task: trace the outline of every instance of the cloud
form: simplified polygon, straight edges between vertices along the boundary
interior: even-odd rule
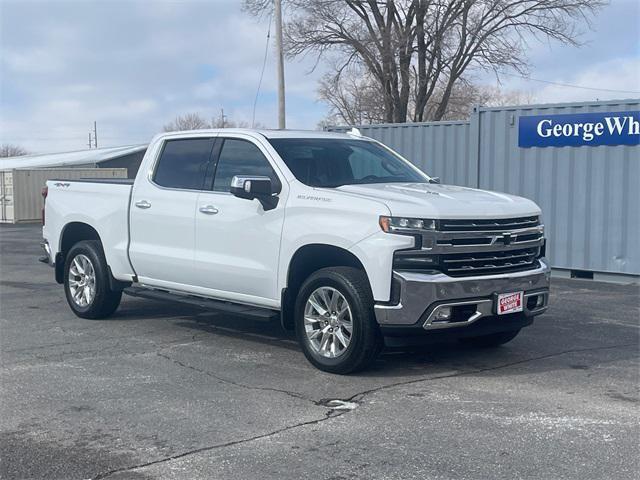
[[[553,103],[575,101],[587,101],[634,98],[640,97],[640,93],[627,93],[631,92],[640,92],[640,58],[619,58],[589,66],[569,77],[561,78],[552,78],[555,82],[579,86],[592,87],[616,91],[592,90],[580,88],[554,85],[543,86],[536,94],[536,102]]]
[[[237,1],[191,2],[155,2],[151,9],[146,2],[128,1],[99,3],[58,2],[54,3],[4,2],[0,19],[0,73],[2,77],[0,105],[0,141],[18,143],[33,151],[60,151],[84,148],[94,120],[98,121],[99,141],[102,146],[145,142],[178,114],[194,111],[208,118],[218,116],[223,106],[226,115],[237,121],[250,121],[264,53],[268,25],[241,12]],[[295,128],[314,128],[327,109],[315,101],[317,80],[321,71],[309,75],[311,60],[286,64],[289,103],[288,126]],[[276,88],[273,49],[271,45],[255,118],[263,125],[275,126],[277,122]]]

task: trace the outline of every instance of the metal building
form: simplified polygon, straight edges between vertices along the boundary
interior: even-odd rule
[[[0,158],[0,171],[4,171],[16,169],[50,168],[76,168],[80,167],[95,168],[127,168],[128,178],[134,178],[146,151],[147,145],[126,146],[94,149],[50,154],[41,154],[4,158]]]
[[[48,180],[52,179],[71,180],[85,178],[127,178],[127,168],[75,168],[71,169],[65,168],[57,169],[19,169],[0,171],[0,223],[32,222],[41,220],[41,211],[43,204],[42,189]]]
[[[547,255],[556,271],[579,277],[625,279],[640,280],[640,100],[617,101],[474,108],[470,120],[463,122],[437,122],[357,126],[363,135],[374,138],[386,144],[431,175],[441,177],[443,182],[510,193],[532,199],[542,207],[548,242]],[[346,131],[352,127],[330,127],[334,131]]]
[[[0,159],[0,222],[11,222],[36,221],[40,219],[42,202],[41,190],[47,179],[112,178],[133,178],[137,172],[147,147],[146,145],[127,146],[77,151],[71,152],[13,157]]]

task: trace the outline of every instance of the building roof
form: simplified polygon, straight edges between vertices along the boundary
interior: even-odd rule
[[[42,154],[21,156],[4,158],[0,158],[0,170],[42,168],[62,167],[98,164],[105,161],[140,152],[145,151],[148,145],[143,145],[123,146],[117,147],[105,148],[68,152],[49,154]]]

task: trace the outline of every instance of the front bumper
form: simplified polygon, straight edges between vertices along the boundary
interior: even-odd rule
[[[505,274],[469,277],[453,277],[437,272],[433,274],[418,273],[406,271],[394,271],[394,282],[399,291],[396,295],[396,304],[375,304],[375,313],[377,321],[384,330],[390,331],[394,329],[388,327],[419,327],[422,331],[465,328],[479,321],[495,316],[494,307],[496,294],[520,291],[524,291],[524,311],[520,317],[530,318],[543,312],[547,309],[551,270],[545,258],[540,258],[539,267],[531,270]],[[435,313],[445,307],[458,307],[453,310],[460,312],[449,321],[439,321]]]

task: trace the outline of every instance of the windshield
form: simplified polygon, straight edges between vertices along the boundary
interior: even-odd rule
[[[336,187],[344,185],[399,182],[428,183],[428,177],[416,171],[391,152],[375,142],[363,140],[333,139],[276,138],[269,140],[280,156],[297,179],[308,186],[317,187]]]

